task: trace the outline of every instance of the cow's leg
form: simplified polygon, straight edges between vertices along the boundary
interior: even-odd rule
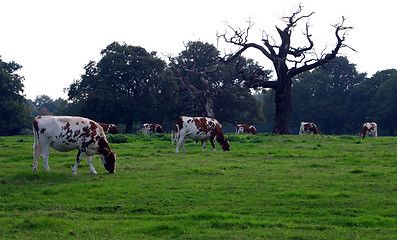
[[[184,139],[178,139],[178,140],[176,144],[176,153],[180,152],[179,151],[180,146],[183,140]]]
[[[38,159],[40,158],[41,152],[41,148],[39,140],[35,138],[35,139],[33,147],[33,167],[32,171],[35,172],[37,171]]]
[[[185,140],[187,139],[183,139],[182,143],[182,147],[184,153],[185,151]]]
[[[87,156],[86,154],[86,159],[88,163],[92,174],[97,174],[97,173],[92,163],[92,156]]]
[[[216,149],[214,140],[210,140],[212,147],[214,152],[216,152]]]
[[[180,146],[182,146],[183,152],[185,152],[185,148],[184,146],[185,142],[185,138],[182,138],[180,136],[177,142],[176,151],[177,154],[179,151]]]
[[[75,164],[72,170],[72,173],[76,175],[77,173],[77,169],[78,165],[80,162],[82,158],[82,155],[85,153],[83,152],[80,150],[79,150],[77,155],[76,157]]]
[[[176,144],[176,153],[180,152],[179,151],[180,144],[181,144],[179,140],[178,140]]]
[[[50,168],[48,162],[49,155],[50,149],[50,144],[46,141],[41,140],[41,155],[44,165],[45,169],[48,171],[50,171]]]
[[[205,148],[207,144],[207,140],[203,140],[201,141],[203,146],[202,152],[206,151],[205,150]]]

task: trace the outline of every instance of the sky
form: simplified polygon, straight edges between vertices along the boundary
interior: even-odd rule
[[[336,43],[333,24],[340,23],[342,16],[346,18],[345,25],[354,28],[347,35],[345,43],[357,51],[346,49],[340,52],[342,56],[346,56],[351,63],[356,64],[356,69],[370,77],[378,71],[392,68],[397,69],[395,42],[397,38],[395,19],[397,0],[362,1],[344,0],[279,0],[275,1],[261,0],[203,0],[199,1],[179,0],[147,0],[143,1],[123,0],[0,0],[0,55],[2,60],[6,62],[14,61],[24,67],[16,73],[24,77],[24,93],[26,98],[34,100],[38,95],[47,95],[54,99],[61,97],[67,100],[67,94],[63,91],[84,73],[84,66],[92,60],[98,62],[101,58],[100,52],[115,41],[145,48],[148,52],[155,51],[164,59],[169,55],[178,55],[184,48],[184,44],[190,41],[203,41],[214,45],[223,53],[229,53],[236,49],[230,45],[217,40],[217,33],[223,33],[228,29],[227,25],[237,28],[246,28],[248,19],[255,24],[250,31],[249,41],[260,43],[262,30],[278,41],[275,25],[283,29],[286,25],[281,21],[281,17],[290,16],[302,4],[304,14],[314,13],[309,19],[310,29],[316,50],[320,54],[324,49],[331,50]],[[261,54],[250,49],[244,56],[252,58],[267,69],[272,69],[271,62]],[[302,32],[298,29],[293,32],[292,45],[297,46],[304,46],[308,43],[302,37]],[[303,26],[307,21],[301,21]]]

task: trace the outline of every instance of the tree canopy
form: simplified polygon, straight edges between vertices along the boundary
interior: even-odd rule
[[[85,68],[85,72],[80,79],[70,85],[68,95],[70,100],[78,103],[82,106],[78,111],[80,115],[89,117],[102,122],[113,122],[126,124],[127,132],[131,131],[133,122],[147,120],[151,120],[160,114],[162,110],[150,111],[157,101],[170,93],[173,89],[175,85],[166,70],[166,63],[157,56],[155,52],[148,53],[144,48],[131,46],[114,42],[106,47],[101,53],[103,58],[97,63],[92,61],[87,64]]]
[[[30,127],[30,122],[31,118],[29,114],[29,108],[24,104],[25,98],[23,95],[23,82],[24,78],[16,73],[22,66],[14,62],[3,62],[0,56],[0,59],[0,129],[0,135],[9,135],[16,134],[20,133],[22,129]]]
[[[170,65],[178,82],[180,95],[179,101],[181,112],[189,114],[194,114],[202,116],[215,117],[223,122],[233,123],[234,124],[242,121],[252,124],[256,123],[259,124],[265,122],[261,110],[261,104],[251,93],[250,88],[244,84],[244,79],[236,72],[260,70],[263,68],[251,59],[246,59],[242,57],[237,58],[229,64],[225,64],[220,60],[220,52],[211,44],[200,42],[189,42],[186,46],[186,50],[182,51],[176,58],[170,58]]]

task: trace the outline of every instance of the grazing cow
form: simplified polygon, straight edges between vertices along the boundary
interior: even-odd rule
[[[256,130],[255,126],[246,124],[237,124],[236,127],[236,134],[253,134],[253,135],[257,134],[257,130]]]
[[[50,147],[62,152],[67,152],[73,150],[78,149],[78,152],[72,172],[76,175],[78,166],[84,153],[92,173],[97,174],[92,164],[92,156],[96,154],[100,155],[103,164],[106,170],[110,173],[115,173],[116,152],[112,152],[109,145],[102,127],[97,123],[87,118],[66,116],[37,116],[33,122],[34,143],[33,148],[33,172],[37,172],[37,165],[39,157],[42,157],[46,170],[50,171],[48,160],[50,149]]]
[[[320,133],[317,128],[316,124],[311,122],[301,122],[299,133],[299,135],[306,134],[312,134],[310,133],[316,134],[320,134]]]
[[[159,124],[152,124],[146,123],[142,125],[141,132],[145,135],[150,135],[154,133],[164,133],[164,131],[161,125]]]
[[[103,129],[106,135],[107,134],[122,134],[118,129],[115,124],[99,123],[99,124]]]
[[[368,123],[364,123],[362,128],[362,132],[361,134],[363,139],[364,139],[366,135],[371,136],[369,137],[377,138],[378,134],[377,133],[377,124],[374,122],[366,122]]]
[[[176,153],[180,152],[179,151],[179,147],[182,146],[183,151],[185,152],[185,146],[184,148],[185,139],[188,138],[198,141],[199,140],[202,142],[203,146],[202,152],[203,150],[204,152],[208,139],[211,143],[214,151],[216,151],[215,146],[215,141],[218,141],[224,151],[230,151],[230,146],[229,141],[225,138],[222,130],[221,125],[218,121],[213,118],[201,117],[192,117],[180,116],[177,120],[177,129],[178,135],[177,140]]]

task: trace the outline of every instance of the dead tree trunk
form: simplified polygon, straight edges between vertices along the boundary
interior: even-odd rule
[[[292,78],[303,72],[308,71],[331,61],[335,58],[341,47],[348,47],[344,43],[346,31],[353,28],[343,26],[345,20],[343,17],[341,23],[334,25],[337,43],[333,50],[327,54],[323,54],[319,57],[313,54],[313,50],[314,44],[310,38],[308,22],[306,25],[306,31],[304,34],[308,42],[308,46],[300,47],[296,48],[291,46],[291,37],[293,30],[297,25],[297,22],[303,19],[308,18],[313,14],[313,12],[307,15],[301,15],[303,7],[299,6],[298,10],[292,14],[292,16],[283,18],[287,26],[283,30],[276,27],[281,43],[278,44],[270,42],[270,38],[266,33],[262,40],[263,45],[248,42],[248,33],[253,24],[250,21],[247,29],[235,29],[230,26],[227,26],[233,31],[232,35],[224,34],[218,35],[218,38],[223,38],[224,42],[240,46],[239,50],[227,58],[222,59],[225,63],[229,63],[238,57],[246,50],[250,48],[257,49],[271,61],[277,74],[277,81],[271,81],[264,80],[257,76],[251,76],[244,78],[248,87],[258,87],[271,88],[275,90],[275,101],[276,109],[273,126],[273,132],[280,134],[290,134],[289,128],[292,112],[291,92],[292,86]]]
[[[279,85],[278,83],[275,92],[275,112],[273,126],[273,132],[279,134],[289,134],[289,125],[291,118],[292,112],[291,89],[291,83],[292,79],[288,77],[284,76],[280,76],[278,79]]]

